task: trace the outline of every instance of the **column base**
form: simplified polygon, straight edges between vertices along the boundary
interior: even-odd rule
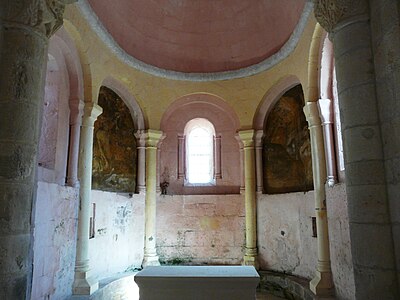
[[[73,285],[73,294],[76,295],[90,295],[94,293],[99,287],[99,282],[89,275],[89,272],[75,272],[75,277]]]
[[[137,189],[138,194],[143,195],[147,194],[146,193],[146,187],[144,186],[138,186]]]
[[[144,256],[142,263],[142,267],[144,268],[150,266],[160,266],[159,258],[156,254],[156,256]]]
[[[316,271],[315,277],[310,281],[310,289],[315,295],[320,296],[333,296],[334,294],[334,289],[332,277],[332,273],[330,272],[324,272]]]
[[[243,264],[241,265],[248,266],[253,266],[257,271],[259,268],[258,259],[257,255],[245,255],[243,259]]]

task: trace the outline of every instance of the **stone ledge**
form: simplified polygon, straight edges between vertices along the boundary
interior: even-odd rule
[[[268,271],[259,271],[260,277],[260,283],[257,290],[266,291],[273,295],[287,299],[292,300],[335,300],[335,297],[321,297],[315,296],[309,288],[309,280],[291,275],[276,272]]]

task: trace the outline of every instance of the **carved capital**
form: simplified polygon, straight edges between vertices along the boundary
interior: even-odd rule
[[[254,146],[254,130],[245,130],[243,131],[239,131],[238,133],[241,140],[243,144],[244,148],[253,148]]]
[[[313,0],[314,4],[314,11],[316,19],[327,32],[332,33],[335,27],[340,23],[347,20],[350,20],[357,16],[364,15],[368,13],[368,3],[364,0]]]
[[[5,1],[4,6],[3,22],[10,24],[16,24],[30,27],[40,32],[49,37],[61,27],[63,23],[63,16],[66,5],[78,1],[76,0],[14,0],[12,1]]]

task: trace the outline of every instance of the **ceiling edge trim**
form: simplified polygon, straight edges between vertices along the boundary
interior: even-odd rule
[[[236,70],[205,73],[191,73],[174,71],[160,68],[154,66],[143,62],[128,54],[122,49],[103,25],[91,7],[87,0],[80,0],[77,4],[82,14],[92,29],[113,53],[119,59],[126,64],[138,70],[158,77],[175,80],[186,81],[195,81],[199,82],[229,80],[246,77],[258,74],[271,68],[289,56],[294,50],[307,23],[307,21],[313,9],[313,3],[307,0],[304,8],[298,23],[295,29],[288,40],[279,51],[268,58],[256,64]]]

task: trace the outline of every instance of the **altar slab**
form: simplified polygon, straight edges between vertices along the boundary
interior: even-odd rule
[[[234,300],[254,300],[256,296],[256,288],[260,279],[258,274],[254,267],[250,266],[154,266],[150,266],[136,274],[135,281],[139,287],[140,300]]]

